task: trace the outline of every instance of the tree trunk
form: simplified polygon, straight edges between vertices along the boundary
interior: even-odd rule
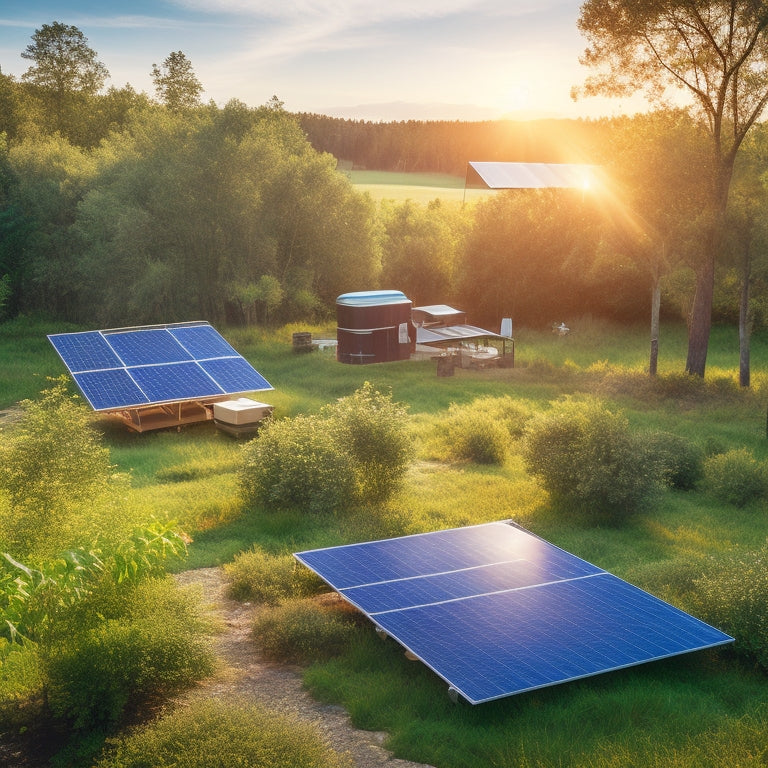
[[[709,251],[696,276],[696,285],[688,332],[688,351],[685,371],[690,374],[704,377],[710,332],[714,289],[714,247],[710,241],[707,245]]]
[[[746,253],[744,261],[740,301],[739,328],[739,385],[746,388],[750,386],[750,350],[751,320],[749,310],[750,280],[750,260],[749,253]]]
[[[657,375],[658,352],[659,324],[661,289],[659,278],[655,276],[652,288],[651,319],[651,344],[649,366],[649,373],[652,378]]]

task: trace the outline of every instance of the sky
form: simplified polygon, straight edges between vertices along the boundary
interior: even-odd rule
[[[21,57],[36,29],[55,21],[78,27],[111,74],[106,86],[122,87],[128,82],[135,90],[155,96],[150,74],[153,64],[161,65],[171,52],[183,51],[204,88],[202,98],[222,105],[234,98],[255,108],[276,95],[290,112],[310,112],[361,120],[468,120],[564,118],[609,116],[646,109],[641,101],[583,98],[573,102],[571,88],[581,85],[590,71],[577,61],[587,45],[576,27],[581,0],[135,0],[128,2],[97,0],[0,0],[0,72],[19,78],[31,64]]]

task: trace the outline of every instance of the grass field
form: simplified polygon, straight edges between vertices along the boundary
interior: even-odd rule
[[[242,444],[208,423],[181,430],[134,435],[121,426],[97,418],[117,469],[131,474],[130,503],[144,505],[149,513],[178,521],[192,539],[185,568],[226,563],[254,545],[275,556],[315,547],[512,518],[556,545],[673,601],[679,599],[675,579],[705,558],[729,551],[754,552],[768,540],[768,516],[761,504],[738,508],[716,502],[704,490],[664,492],[648,512],[612,526],[556,511],[513,451],[503,466],[449,462],[434,453],[433,440],[449,405],[504,393],[542,410],[558,397],[588,393],[625,412],[633,429],[663,429],[721,449],[747,447],[760,460],[768,459],[766,432],[768,337],[763,331],[752,340],[753,389],[741,392],[736,383],[738,355],[736,329],[714,328],[705,382],[684,376],[685,328],[674,325],[662,328],[659,378],[652,382],[646,374],[648,340],[646,328],[617,328],[587,318],[573,321],[569,337],[516,327],[516,368],[480,371],[458,370],[453,377],[437,377],[434,361],[408,361],[367,366],[337,364],[332,352],[292,353],[291,333],[310,329],[316,337],[329,335],[331,328],[286,328],[269,332],[254,328],[222,329],[225,336],[276,388],[258,397],[273,404],[278,418],[313,412],[369,381],[407,406],[418,452],[402,490],[385,505],[325,516],[243,509],[236,478]],[[305,669],[306,686],[320,699],[345,706],[358,727],[386,732],[395,755],[442,768],[560,768],[648,766],[755,766],[765,764],[768,735],[764,674],[727,651],[692,654],[473,707],[449,702],[444,683],[422,665],[406,660],[396,642],[381,641],[366,624],[343,653]],[[10,408],[18,399],[36,396],[48,375],[61,375],[63,367],[44,335],[63,328],[28,321],[0,324],[0,408]]]
[[[354,186],[361,191],[367,192],[376,200],[388,199],[400,202],[410,200],[420,203],[427,203],[436,198],[446,202],[473,202],[495,193],[490,190],[464,189],[464,178],[443,174],[419,173],[404,173],[354,170],[347,173]]]

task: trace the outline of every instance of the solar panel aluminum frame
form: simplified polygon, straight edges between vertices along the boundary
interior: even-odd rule
[[[205,320],[175,323],[128,327],[76,333],[52,334],[48,337],[83,395],[96,412],[120,416],[129,428],[141,431],[212,419],[211,404],[248,392],[271,390],[272,386]]]
[[[369,617],[379,634],[391,637],[404,647],[408,657],[420,660],[447,684],[450,697],[476,704],[733,642],[731,637],[601,569],[556,547],[509,521],[466,528],[296,553],[295,557],[321,577],[346,600]],[[525,558],[507,563],[490,563],[480,568],[508,568],[519,585],[496,591],[463,594],[443,595],[444,581],[451,578],[451,572],[413,576],[419,567],[408,562],[419,560],[407,547],[408,540],[455,532],[488,530],[493,541],[503,530],[487,528],[502,525],[510,527],[529,537],[529,543],[554,560],[542,565],[544,578],[549,567],[565,575],[548,582],[536,581],[539,576],[528,573],[532,564]],[[628,603],[621,605],[628,627],[614,621],[606,623],[610,637],[600,638],[591,624],[583,636],[563,625],[566,645],[558,648],[559,639],[552,634],[536,637],[537,608],[524,605],[539,597],[547,603],[543,625],[562,610],[551,605],[564,605],[567,619],[568,605],[584,608],[591,621],[608,605],[604,598],[618,595]],[[467,624],[465,617],[480,605],[490,617],[534,626],[530,636],[516,636],[514,626],[506,647],[491,646],[498,657],[490,658],[490,668],[503,679],[476,679],[455,669],[462,664],[462,652],[479,653],[479,662],[470,668],[476,672],[482,661],[482,632],[488,627],[492,636],[497,627]],[[380,547],[391,550],[382,557],[390,571],[380,580],[354,586],[344,575],[343,555],[349,554],[355,568],[366,566],[362,548]],[[399,600],[398,590],[407,595],[410,581],[436,581],[439,600],[433,604],[392,606]],[[434,652],[430,642],[425,642],[425,627],[437,647],[449,650],[447,660]],[[631,643],[637,639],[660,651],[639,653]],[[648,615],[657,610],[663,622],[659,627],[649,624]],[[471,557],[460,571],[476,576]],[[407,615],[412,611],[420,626],[415,633]],[[680,637],[665,635],[662,629],[671,624]],[[621,639],[627,646],[613,645],[617,630]],[[371,603],[383,595],[391,605]],[[554,651],[543,646],[555,638]],[[360,569],[358,578],[372,578]],[[606,654],[615,654],[612,661],[605,663]],[[451,613],[452,603],[459,607],[459,613]],[[392,584],[396,595],[387,595]],[[460,633],[463,621],[466,638]],[[565,666],[573,671],[562,674]],[[420,599],[417,590],[412,599]]]

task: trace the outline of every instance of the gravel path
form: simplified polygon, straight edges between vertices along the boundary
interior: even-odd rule
[[[256,608],[252,605],[231,600],[226,595],[222,568],[204,568],[184,572],[177,577],[181,584],[196,584],[202,587],[205,603],[213,615],[224,627],[224,631],[215,636],[216,650],[223,666],[218,674],[194,690],[189,696],[205,696],[245,698],[264,705],[273,711],[293,715],[315,726],[329,745],[340,753],[348,753],[355,768],[428,768],[432,767],[394,758],[382,745],[386,737],[385,733],[358,730],[352,726],[349,716],[342,707],[318,703],[302,688],[300,669],[268,662],[261,657],[251,637],[250,628]]]

